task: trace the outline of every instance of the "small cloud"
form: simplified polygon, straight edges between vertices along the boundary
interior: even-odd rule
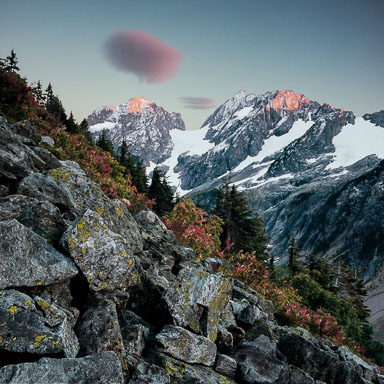
[[[190,109],[203,110],[216,108],[216,101],[210,98],[204,97],[194,97],[191,96],[187,97],[180,97],[179,99],[184,103],[184,107]]]
[[[104,45],[104,52],[106,56],[115,67],[122,71],[133,73],[138,76],[141,80],[150,83],[162,83],[168,80],[176,74],[183,56],[181,52],[154,36],[139,30],[123,30],[116,33],[109,38]]]

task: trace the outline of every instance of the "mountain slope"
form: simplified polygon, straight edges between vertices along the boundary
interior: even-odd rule
[[[112,106],[102,107],[97,109],[89,115],[87,119],[90,131],[95,141],[102,131],[106,131],[112,141],[115,148],[118,148],[125,139],[133,155],[140,156],[148,166],[151,161],[156,163],[161,162],[168,158],[172,150],[173,145],[170,133],[171,130],[185,130],[185,125],[179,113],[169,113],[149,100],[142,97],[135,97],[130,99],[127,103],[121,104],[117,107]]]

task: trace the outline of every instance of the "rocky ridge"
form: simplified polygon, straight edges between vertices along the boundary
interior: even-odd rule
[[[344,347],[338,347],[325,340],[317,339],[301,328],[279,327],[273,318],[273,305],[247,286],[212,269],[211,263],[201,264],[195,262],[193,251],[180,245],[175,237],[152,211],[143,211],[133,217],[121,201],[109,199],[75,162],[60,161],[48,152],[39,148],[32,126],[27,137],[18,135],[17,125],[11,126],[0,117],[0,227],[2,231],[0,243],[2,259],[0,270],[0,383],[129,383],[133,384],[232,383],[384,383],[374,365],[368,365]]]
[[[94,140],[96,140],[102,131],[105,131],[116,149],[122,144],[123,140],[126,141],[132,154],[140,157],[148,167],[150,162],[157,163],[161,163],[170,156],[173,148],[173,143],[170,136],[170,130],[174,129],[181,130],[185,130],[185,125],[179,113],[170,113],[149,100],[142,97],[133,97],[126,103],[121,104],[117,107],[111,106],[102,107],[92,112],[87,118],[89,129]]]

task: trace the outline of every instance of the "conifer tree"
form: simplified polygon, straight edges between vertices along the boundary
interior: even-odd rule
[[[167,212],[171,211],[173,207],[173,193],[172,189],[166,180],[165,174],[156,167],[153,172],[152,181],[148,193],[148,197],[155,200],[154,210],[159,216],[163,216]]]
[[[218,191],[216,201],[216,207],[213,213],[219,217],[224,221],[223,231],[221,240],[224,245],[231,244],[232,250],[237,251],[242,250],[246,252],[255,252],[258,260],[265,260],[267,257],[267,249],[268,239],[264,231],[262,222],[258,215],[253,213],[249,206],[245,195],[238,191],[235,186],[229,187],[229,182],[226,182],[223,188]]]
[[[42,106],[45,105],[45,98],[43,94],[41,81],[39,80],[37,83],[35,88],[34,89],[34,93],[36,101]]]
[[[290,246],[288,250],[289,258],[288,265],[290,278],[293,279],[294,277],[297,273],[299,269],[298,258],[298,253],[299,249],[296,245],[296,241],[295,236],[292,236],[290,243]]]
[[[6,59],[1,59],[1,65],[6,71],[11,72],[17,72],[21,69],[17,66],[18,60],[16,54],[12,48],[10,55],[5,58]]]
[[[71,112],[69,118],[66,120],[64,124],[65,124],[67,132],[71,133],[75,133],[77,132],[79,128],[74,119],[72,111]]]
[[[132,177],[132,181],[135,186],[140,193],[148,194],[149,189],[148,184],[148,178],[146,172],[145,166],[144,166],[142,161],[137,159],[136,163]]]
[[[114,156],[114,150],[113,146],[112,141],[108,138],[105,130],[104,129],[96,142],[96,145],[103,149],[103,150],[108,152],[111,153],[112,156]]]

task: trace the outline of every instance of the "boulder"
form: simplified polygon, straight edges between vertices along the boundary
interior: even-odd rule
[[[160,333],[155,336],[155,339],[159,346],[160,351],[166,354],[188,363],[195,364],[201,364],[209,366],[213,366],[215,361],[217,349],[216,345],[208,339],[202,336],[199,336],[181,327],[170,325],[166,325]]]
[[[40,173],[32,173],[20,182],[17,189],[17,194],[24,195],[49,202],[63,210],[72,210],[75,206],[75,202],[71,193],[71,192],[65,184],[57,181],[51,176]]]
[[[289,380],[289,384],[315,384],[315,380],[314,379],[299,368],[292,366],[290,366]]]
[[[38,169],[45,170],[47,170],[56,168],[61,167],[61,164],[58,158],[51,153],[51,152],[46,149],[39,147],[33,147],[33,151],[35,152],[37,156],[44,161],[44,165]]]
[[[126,291],[128,287],[138,284],[139,279],[138,270],[139,264],[134,256],[132,249],[126,245],[130,240],[109,229],[110,222],[103,220],[99,214],[89,209],[87,209],[66,231],[63,235],[61,242],[64,248],[66,248],[88,281],[91,290],[95,292],[102,291],[115,291],[113,290]]]
[[[47,240],[51,242],[58,242],[67,227],[62,217],[60,210],[50,202],[43,200],[38,200],[31,197],[20,195],[10,195],[5,198],[0,198],[0,221],[3,211],[11,211],[15,212],[14,217],[19,222]]]
[[[201,333],[207,337],[213,342],[216,340],[220,316],[224,310],[229,300],[232,287],[231,279],[226,278],[221,274],[212,274],[207,272],[204,267],[196,263],[184,263],[183,267],[177,276],[177,280],[173,282],[164,294],[164,298],[166,302],[170,313],[176,324],[176,325],[190,329],[196,333]]]
[[[0,292],[0,317],[1,321],[0,328],[0,348],[12,352],[39,354],[56,354],[64,352],[67,357],[75,357],[78,351],[77,339],[72,330],[71,325],[71,321],[65,316],[55,323],[56,326],[49,326],[50,320],[45,318],[43,312],[39,310],[34,300],[30,297],[20,292],[13,290],[4,290]]]
[[[239,367],[239,376],[244,383],[251,384],[284,384],[288,382],[289,376],[289,367],[284,358],[278,350],[275,342],[273,342],[267,337],[263,335],[251,342],[244,342],[234,351],[234,355]]]
[[[279,349],[286,357],[289,363],[303,370],[312,377],[317,380],[324,381],[331,384],[343,383],[347,384],[352,383],[361,384],[366,383],[361,369],[351,362],[341,361],[339,355],[335,352],[324,342],[320,339],[315,339],[311,334],[304,330],[297,328],[287,332],[285,335],[281,335],[278,344]]]
[[[77,163],[70,161],[61,162],[62,167],[57,169],[52,169],[48,172],[56,181],[66,185],[71,192],[75,202],[75,209],[77,213],[82,213],[84,210],[89,209],[97,213],[112,232],[121,236],[121,240],[126,247],[129,247],[130,251],[141,255],[143,246],[138,225],[128,210],[127,206],[118,199],[111,200],[106,196],[98,185],[90,180],[85,172],[81,169]]]
[[[34,168],[34,163],[33,158],[36,157],[31,149],[24,145],[18,137],[9,128],[4,118],[1,118],[0,123],[0,179],[15,181],[29,175]]]
[[[84,356],[99,352],[108,351],[113,351],[119,359],[123,370],[124,376],[128,376],[128,369],[125,349],[117,314],[116,306],[111,300],[94,298],[86,307],[84,311],[81,315],[76,325],[75,330],[79,340],[80,346],[80,355]]]
[[[236,384],[236,382],[227,377],[222,375],[211,368],[200,365],[190,365],[156,351],[150,351],[148,357],[150,361],[164,368],[171,378],[171,384]]]
[[[0,289],[9,287],[34,286],[51,284],[72,278],[78,273],[77,269],[72,261],[58,252],[41,237],[14,219],[9,220],[0,221],[0,253],[2,257],[0,268]]]
[[[119,320],[121,331],[126,353],[131,354],[141,355],[145,347],[145,345],[149,335],[150,327],[146,322],[133,312],[128,310],[124,310],[119,317]]]
[[[127,359],[130,372],[130,379],[129,384],[170,384],[170,377],[166,370],[156,365],[150,363],[140,356],[136,355],[129,355],[128,353]]]
[[[61,359],[49,358],[41,358],[38,362],[13,365],[6,366],[0,369],[0,382],[3,384],[31,384],[40,383],[51,384],[55,383],[66,384],[108,383],[119,384],[123,384],[124,380],[119,360],[113,352],[104,352],[81,358],[65,358]]]
[[[229,356],[221,354],[218,354],[217,357],[215,365],[215,370],[220,373],[226,376],[231,378],[235,378],[237,369],[237,361]]]

